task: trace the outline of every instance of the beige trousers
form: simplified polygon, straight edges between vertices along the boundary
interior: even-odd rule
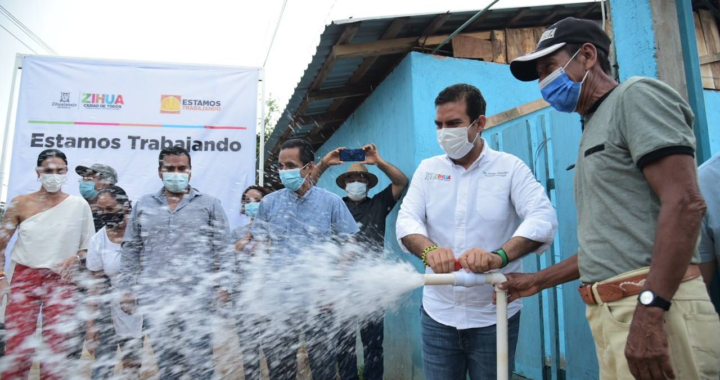
[[[698,379],[720,380],[720,320],[711,302],[701,277],[682,283],[672,300],[672,306],[666,314],[666,325],[669,342],[671,363],[677,379],[685,380]],[[624,354],[627,339],[633,315],[638,304],[637,296],[631,296],[617,301],[595,305],[587,305],[586,314],[595,342],[600,371],[600,380],[633,379]],[[609,282],[646,273],[649,268],[645,268],[623,274],[604,281]],[[599,299],[595,285],[593,289],[596,299]]]

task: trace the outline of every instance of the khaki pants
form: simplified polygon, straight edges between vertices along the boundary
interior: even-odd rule
[[[672,306],[665,316],[670,350],[670,359],[677,379],[687,380],[694,379],[720,379],[720,320],[710,300],[705,285],[700,277],[682,283],[672,300]],[[633,314],[638,304],[637,296],[631,296],[617,301],[587,306],[586,313],[595,342],[600,371],[600,380],[633,379],[624,354]],[[648,267],[605,280],[608,282],[639,275],[648,272]],[[600,299],[594,287],[595,298]]]

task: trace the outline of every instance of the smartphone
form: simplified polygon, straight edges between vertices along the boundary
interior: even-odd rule
[[[365,151],[362,149],[344,149],[339,152],[341,161],[365,161]]]

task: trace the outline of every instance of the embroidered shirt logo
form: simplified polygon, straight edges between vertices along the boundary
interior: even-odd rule
[[[507,176],[509,172],[508,171],[496,172],[489,172],[483,171],[484,176],[487,177],[505,177]]]
[[[426,172],[426,175],[425,180],[431,180],[450,181],[451,179],[451,175],[446,175],[434,173]]]

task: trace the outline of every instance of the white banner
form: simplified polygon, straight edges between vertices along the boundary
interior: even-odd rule
[[[132,200],[157,191],[163,186],[158,174],[158,156],[163,147],[179,145],[190,151],[192,162],[191,186],[220,199],[233,227],[241,222],[239,213],[241,192],[255,181],[256,133],[259,68],[201,66],[29,56],[24,58],[8,189],[8,201],[17,195],[37,191],[40,187],[35,170],[37,156],[43,149],[56,148],[67,154],[69,165],[68,181],[62,190],[79,196],[79,176],[74,172],[77,165],[90,166],[95,163],[107,164],[118,171],[118,185],[125,189]]]

